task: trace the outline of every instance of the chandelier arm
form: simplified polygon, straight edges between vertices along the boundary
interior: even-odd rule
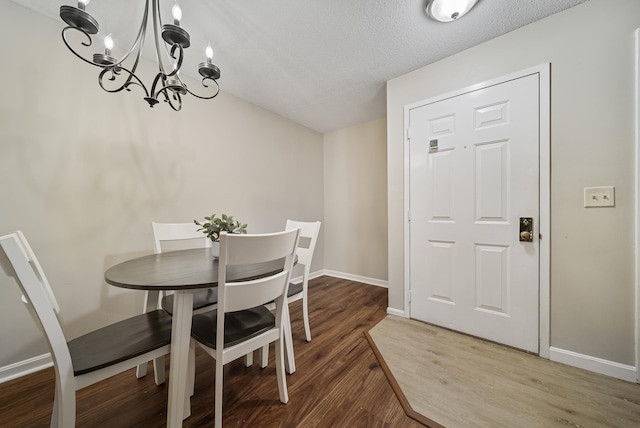
[[[156,87],[160,81],[164,81],[163,75],[165,77],[164,73],[160,72],[159,72],[154,79],[151,90],[151,97],[157,99],[160,94],[164,88],[164,83],[162,83],[163,87],[156,91]],[[166,93],[165,96],[166,98]]]
[[[185,86],[185,89],[188,93],[197,98],[204,99],[212,99],[216,97],[219,93],[220,87],[219,89],[219,85],[216,80],[208,78],[203,78],[202,81],[202,85],[207,88],[211,86],[205,84],[205,81],[208,80],[214,83],[216,87],[216,89],[215,94],[214,94],[210,96],[201,96],[191,91]]]
[[[119,66],[113,66],[115,67],[104,68],[99,75],[98,79],[100,87],[105,91],[111,93],[116,93],[121,91],[124,89],[130,90],[129,87],[132,84],[140,86],[144,90],[146,97],[149,97],[149,93],[146,87],[142,81],[131,71],[123,67]],[[120,74],[122,71],[126,72],[129,76],[125,82],[117,88],[113,89],[109,89],[104,86],[103,81],[105,77],[106,73],[111,72],[112,74],[109,80],[114,81],[116,75]]]
[[[143,17],[136,38],[131,46],[128,50],[120,59],[116,61],[115,65],[120,66],[133,52],[137,47],[136,58],[134,64],[130,73],[132,74],[135,73],[140,56],[141,58],[142,48],[144,45],[146,31],[148,11],[148,1],[145,5],[145,9],[143,13]]]
[[[140,48],[137,53],[133,64],[132,67],[131,71],[125,69],[129,74],[129,78],[128,76],[127,81],[125,84],[129,84],[129,83],[134,77],[141,85],[142,83],[140,79],[139,79],[135,73],[141,57],[142,48]],[[120,63],[117,64],[121,67]],[[146,91],[146,86],[145,88],[145,93]],[[147,91],[147,95],[148,97],[148,93]]]
[[[142,49],[144,45],[146,32],[148,12],[148,0],[145,4],[145,9],[143,13],[143,16],[139,30],[135,40],[131,47],[125,54],[117,63],[119,65],[129,57],[129,56],[137,46],[136,58],[132,67],[131,74],[134,74],[137,68],[138,63],[142,53]]]
[[[174,93],[173,96],[167,96],[167,101],[171,108],[175,111],[180,111],[182,107],[182,101],[181,97],[179,93]],[[172,99],[176,101],[177,101],[177,105],[174,105],[174,101],[172,101]]]
[[[172,73],[166,75],[169,77],[173,77],[175,75],[177,75],[181,68],[183,60],[184,52],[183,47],[177,44],[173,44],[173,45],[170,52],[170,57],[176,60],[176,63],[174,67]],[[179,53],[178,57],[175,56],[175,52],[177,48],[179,51]]]
[[[85,35],[88,39],[88,43],[84,42],[80,42],[83,46],[90,47],[92,44],[92,40],[89,34],[80,28],[75,27],[71,26],[68,26],[62,29],[62,37],[63,41],[69,50],[77,57],[83,61],[89,64],[100,67],[104,67],[104,65],[94,62],[85,58],[73,49],[68,41],[66,37],[66,31],[70,30],[74,30],[79,32]]]
[[[158,97],[161,93],[164,97],[164,101],[167,102],[174,111],[180,111],[182,106],[182,99],[180,93],[174,92],[170,90],[170,88],[165,86],[156,93]],[[174,104],[175,101],[178,104]]]
[[[141,87],[144,91],[147,99],[149,96],[149,92],[143,82],[135,73],[140,60],[144,43],[146,31],[148,11],[148,1],[147,1],[138,33],[134,42],[126,53],[111,67],[104,70],[99,76],[99,83],[102,89],[107,92],[114,93],[122,91],[124,89],[130,90],[129,86],[133,84]],[[115,89],[106,89],[103,83],[105,72],[111,70],[113,74],[109,80],[114,81],[116,75],[120,74],[120,70],[124,70],[128,76],[124,83],[119,87]],[[122,64],[133,52],[137,47],[137,50],[134,61],[130,70],[122,66]]]
[[[166,74],[164,63],[163,64],[161,53],[160,42],[159,38],[161,33],[162,24],[160,15],[159,10],[159,0],[152,0],[152,17],[154,29],[154,36],[156,56],[158,64],[159,70],[161,73]],[[150,0],[147,0],[147,4]],[[165,48],[166,51],[166,45]]]
[[[170,53],[170,51],[167,43],[161,43],[158,39],[158,34],[162,34],[160,30],[158,30],[163,28],[163,23],[161,14],[158,12],[157,15],[157,26],[154,18],[154,32],[156,39],[156,54],[158,58],[158,62],[161,63],[160,56],[160,50],[161,50],[160,46],[163,46],[165,52],[167,57],[173,57],[173,45]],[[163,72],[164,70],[164,64],[161,64]],[[159,1],[159,0],[155,0],[159,6]],[[159,7],[157,10],[159,11]]]
[[[131,47],[129,49],[121,58],[114,61],[113,66],[123,68],[122,64],[133,52],[139,46],[134,64],[131,71],[127,70],[130,74],[134,74],[140,59],[145,38],[148,12],[148,4],[147,2],[144,12],[142,22],[135,40]],[[89,64],[104,68],[105,65],[88,60],[76,52],[70,45],[66,37],[65,32],[70,29],[76,30],[84,34],[87,38],[89,42],[88,43],[82,42],[81,45],[88,47],[92,45],[92,40],[90,35],[79,27],[67,26],[62,31],[62,37],[65,44],[76,56]]]

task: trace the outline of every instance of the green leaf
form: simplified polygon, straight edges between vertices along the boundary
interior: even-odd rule
[[[233,219],[233,217],[222,213],[221,217],[216,217],[216,214],[212,214],[210,217],[205,216],[204,218],[207,222],[201,223],[194,219],[195,224],[201,227],[198,231],[202,231],[208,238],[215,242],[219,241],[220,233],[225,232],[239,234],[247,234],[247,224],[245,224]]]

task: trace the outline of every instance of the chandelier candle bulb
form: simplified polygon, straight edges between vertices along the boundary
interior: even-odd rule
[[[90,3],[90,0],[79,0],[78,3],[78,8],[81,10],[86,10],[86,6]]]
[[[173,7],[172,10],[172,14],[174,21],[174,25],[179,26],[182,18],[182,11],[180,7],[176,2]]]
[[[213,48],[212,50],[210,43],[205,50],[205,54],[207,61],[207,63],[212,63],[213,55]]]
[[[112,48],[113,50],[114,45],[113,38],[112,40],[111,33],[104,38],[105,55],[109,56],[111,53]]]

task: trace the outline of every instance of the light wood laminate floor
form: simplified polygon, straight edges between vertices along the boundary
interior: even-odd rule
[[[640,385],[609,377],[544,359],[530,354],[417,321],[388,316],[368,333],[414,411],[435,422],[430,426],[461,427],[572,427],[618,427],[625,428],[640,427]]]

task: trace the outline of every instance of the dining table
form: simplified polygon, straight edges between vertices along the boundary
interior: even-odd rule
[[[105,271],[104,278],[108,284],[122,288],[157,292],[162,291],[174,291],[169,380],[169,389],[167,413],[167,427],[181,427],[183,420],[190,416],[190,395],[187,391],[188,362],[193,310],[193,294],[200,289],[217,287],[218,281],[218,259],[210,248],[191,249],[158,253],[140,257],[117,264]],[[227,281],[239,281],[250,280],[274,274],[283,270],[285,259],[256,264],[227,266]],[[287,346],[293,362],[290,323],[285,324],[285,342],[289,342]]]

